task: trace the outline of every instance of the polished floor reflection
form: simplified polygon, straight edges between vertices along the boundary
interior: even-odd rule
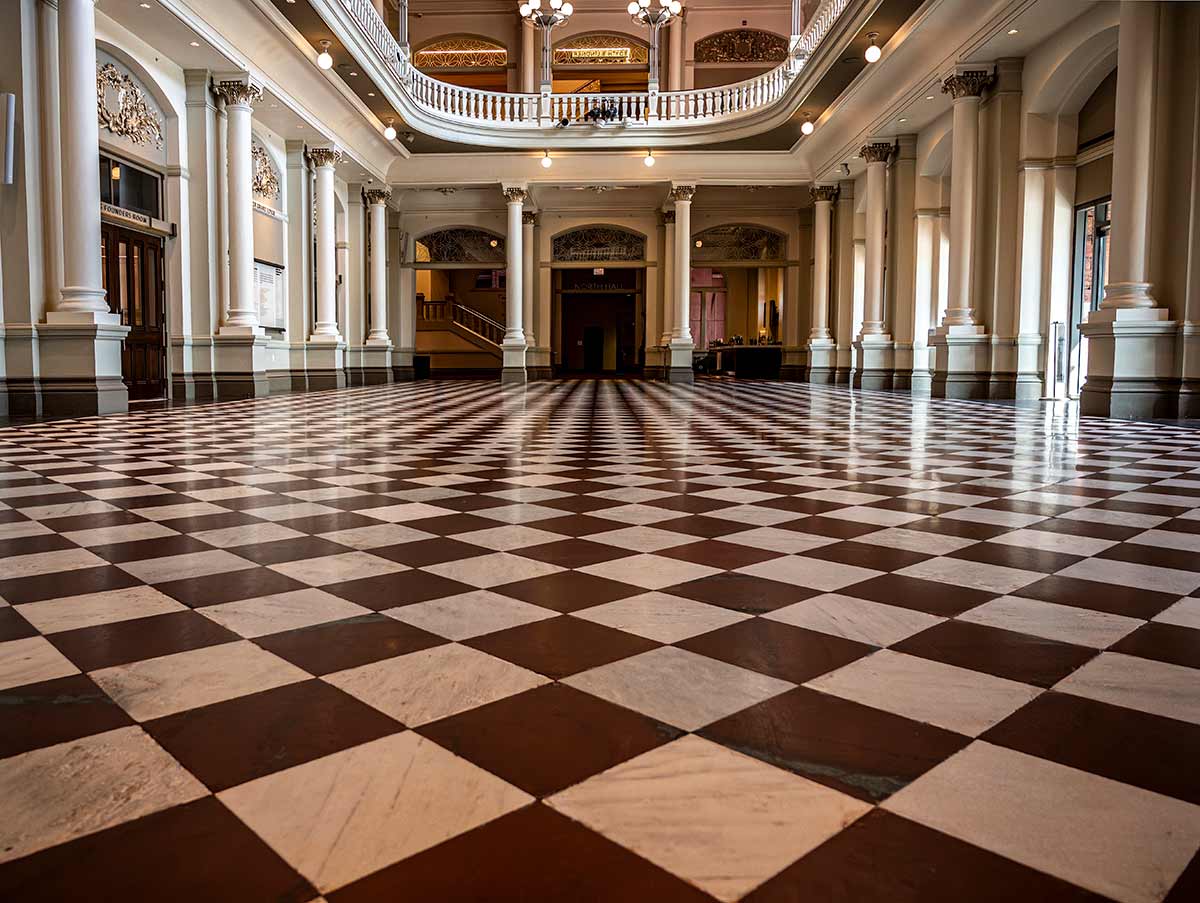
[[[512,390],[471,382],[394,385],[0,429],[0,900],[453,901],[1193,901],[1200,891],[1200,433],[1177,426],[1074,419],[1025,409],[777,383],[702,382],[693,389],[630,381],[566,381]]]

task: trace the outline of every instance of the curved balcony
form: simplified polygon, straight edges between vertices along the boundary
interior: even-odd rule
[[[872,10],[879,0],[824,0],[779,67],[754,78],[725,86],[674,92],[535,94],[484,91],[438,81],[415,68],[369,0],[312,0],[312,5],[364,68],[371,70],[383,92],[411,128],[437,138],[471,145],[513,148],[565,148],[594,146],[599,133],[608,147],[662,147],[736,140],[765,132],[785,124]],[[605,125],[564,126],[586,121],[588,113],[602,110],[617,116]]]

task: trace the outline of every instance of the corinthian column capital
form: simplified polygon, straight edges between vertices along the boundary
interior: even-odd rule
[[[696,185],[676,185],[671,188],[669,196],[671,200],[678,202],[690,202],[693,198],[696,192]]]
[[[319,167],[326,166],[333,166],[340,162],[343,156],[342,152],[339,148],[329,146],[325,147],[315,147],[309,149],[309,155],[315,166]]]
[[[247,72],[227,72],[223,73],[215,73],[213,77],[213,90],[215,94],[225,100],[227,105],[252,105],[260,100],[263,92],[261,84]]]
[[[814,203],[819,202],[831,202],[837,199],[838,193],[838,186],[815,185],[810,188],[810,196]]]
[[[994,76],[987,70],[966,70],[947,77],[942,86],[942,93],[950,93],[955,100],[972,97],[979,97],[992,81]]]
[[[368,205],[383,204],[387,203],[391,196],[391,188],[386,186],[366,189],[362,192],[365,201]]]
[[[894,149],[892,143],[870,143],[863,146],[860,150],[860,155],[868,164],[873,163],[886,163],[892,154]]]

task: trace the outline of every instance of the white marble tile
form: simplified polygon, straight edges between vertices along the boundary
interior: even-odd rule
[[[132,510],[135,515],[154,521],[164,521],[176,519],[198,517],[220,514],[228,514],[230,510],[210,503],[198,501],[164,506],[153,506]],[[254,516],[259,516],[257,510]]]
[[[573,616],[664,643],[672,643],[747,619],[749,615],[708,604],[660,592],[651,592],[573,612]]]
[[[706,513],[707,517],[715,517],[735,522],[760,526],[771,526],[799,519],[797,513],[758,506],[738,505],[727,508],[719,509]]]
[[[555,565],[504,552],[497,552],[492,554],[426,566],[426,571],[479,588],[486,588],[534,578],[559,572],[564,569]]]
[[[172,494],[173,490],[165,487],[151,486],[143,484],[140,485],[84,489],[86,494],[97,499],[107,501],[118,499],[148,497],[158,495]]]
[[[1118,501],[1190,509],[1200,507],[1200,496],[1174,495],[1163,493],[1139,491],[1132,491],[1115,496],[1113,500]]]
[[[882,529],[856,538],[855,542],[931,555],[946,555],[976,543],[975,540],[917,530],[910,530],[902,528]]]
[[[362,551],[352,551],[339,554],[279,563],[268,566],[273,570],[311,586],[319,586],[402,571],[410,569],[405,565]]]
[[[399,607],[383,611],[385,615],[446,638],[458,641],[558,616],[557,612],[485,590],[477,590],[462,594]]]
[[[780,497],[780,493],[775,493],[732,487],[725,487],[716,489],[706,490],[692,494],[699,497],[739,504],[753,504]]]
[[[884,801],[884,809],[1123,903],[1161,903],[1200,844],[1200,807],[1046,760],[977,741]]]
[[[957,620],[980,624],[1102,650],[1143,625],[1143,620],[1069,606],[1012,596],[1003,596],[980,605],[958,616]]]
[[[1062,576],[1132,587],[1138,589],[1181,595],[1186,595],[1200,588],[1200,572],[1186,571],[1122,561],[1092,558],[1077,563],[1057,573]]]
[[[23,498],[32,496],[47,497],[74,492],[73,487],[59,484],[44,484],[32,485],[20,484],[9,487],[0,488],[0,500],[16,498]]]
[[[59,550],[47,551],[7,557],[2,559],[2,572],[4,579],[14,579],[75,570],[85,568],[106,566],[108,562],[83,548],[69,548]]]
[[[486,496],[503,500],[522,503],[535,503],[567,497],[571,494],[558,490],[535,487],[514,487],[512,488],[484,493]],[[475,478],[467,478],[472,482],[480,482]]]
[[[198,608],[199,613],[245,638],[252,638],[370,614],[371,610],[315,588],[305,589]]]
[[[826,593],[765,614],[764,618],[876,646],[888,646],[940,623],[945,619],[921,612],[838,594]]]
[[[266,522],[202,531],[192,534],[193,538],[218,548],[227,549],[239,546],[301,538],[307,535],[275,523]]]
[[[519,525],[510,524],[501,526],[462,533],[449,537],[462,542],[497,551],[509,551],[558,541],[568,537],[553,532]]]
[[[1090,508],[1069,511],[1058,515],[1059,518],[1102,524],[1150,529],[1170,519],[1164,516]]]
[[[282,493],[288,497],[311,502],[320,502],[348,498],[368,496],[368,492],[350,487],[332,486],[323,486],[325,487]]]
[[[1117,543],[1111,540],[1099,539],[1036,529],[1019,529],[991,539],[987,542],[1003,545],[1086,557],[1096,555]]]
[[[720,569],[650,554],[642,554],[596,564],[577,569],[585,573],[638,586],[650,590],[656,590],[719,573]]]
[[[883,527],[895,527],[918,520],[924,519],[927,515],[863,506],[852,506],[847,508],[830,511],[822,516],[859,523],[877,525]]]
[[[269,490],[257,488],[252,486],[227,486],[187,491],[183,494],[200,501],[216,502],[228,499],[236,499],[262,496],[271,494]]]
[[[214,549],[210,551],[187,553],[178,555],[117,563],[118,567],[147,583],[152,584],[230,572],[252,568],[258,566],[253,562],[239,557],[227,551]]]
[[[1021,683],[885,649],[808,682],[805,686],[860,703],[971,736],[977,736],[1037,696],[1042,691]]]
[[[811,499],[852,506],[864,506],[889,500],[891,496],[873,494],[859,491],[835,489],[822,489],[814,492],[804,493],[797,497]]]
[[[273,522],[278,522],[295,519],[321,516],[321,515],[342,513],[339,509],[313,502],[297,502],[257,508],[250,512],[254,517]],[[371,516],[377,516],[376,512],[384,509],[370,509]]]
[[[1054,690],[1200,725],[1200,671],[1178,665],[1112,652],[1104,652],[1055,685]]]
[[[793,555],[831,544],[839,540],[832,538],[769,526],[765,526],[721,537],[722,541],[729,542],[757,549],[763,549],[789,555]]]
[[[1132,537],[1127,541],[1133,544],[1172,549],[1196,553],[1200,553],[1200,534],[1186,533],[1167,530],[1152,529]]]
[[[562,682],[607,700],[687,730],[696,730],[720,718],[793,688],[793,684],[671,646],[666,646],[565,678]]]
[[[66,597],[25,604],[20,607],[20,614],[43,634],[48,634],[157,615],[187,609],[184,605],[149,586],[135,586],[127,588]]]
[[[626,762],[549,798],[548,805],[724,901],[737,900],[868,812],[870,806],[837,791],[694,736],[686,736]]]
[[[879,576],[884,572],[865,568],[800,556],[789,555],[785,557],[772,559],[740,568],[737,572],[830,593]]]
[[[942,518],[1014,528],[1026,527],[1032,524],[1045,520],[1044,516],[1025,514],[1015,512],[974,507],[945,512],[938,516]]]
[[[1163,611],[1152,620],[1158,622],[1191,628],[1200,629],[1200,598],[1194,597],[1184,597]]]
[[[550,682],[546,677],[466,646],[448,644],[372,663],[325,676],[324,680],[410,727],[415,727],[519,693]]]
[[[894,572],[901,575],[1000,594],[1008,594],[1044,578],[1046,574],[962,559],[944,558],[931,558]]]
[[[397,524],[383,523],[377,525],[353,528],[321,534],[319,538],[358,550],[367,550],[418,541],[433,538],[434,534]]]
[[[31,684],[79,673],[79,669],[64,656],[43,636],[30,637],[0,642],[0,690]]]
[[[646,526],[632,526],[622,529],[601,532],[588,535],[587,540],[629,550],[651,553],[696,542],[699,537]]]
[[[0,862],[6,862],[207,795],[207,789],[149,737],[141,728],[130,726],[47,747],[0,760],[0,795],[4,808],[4,817],[0,819]]]
[[[62,534],[65,538],[83,547],[94,547],[119,543],[162,538],[169,536],[179,535],[178,532],[155,522],[142,522],[81,530]]]
[[[310,675],[280,658],[246,641],[238,641],[159,657],[91,672],[92,679],[136,720],[144,721],[308,679]]]
[[[481,509],[472,513],[492,520],[513,524],[520,524],[546,520],[557,517],[567,516],[570,512],[563,510],[535,504],[515,504],[491,508]]]
[[[53,533],[48,527],[34,521],[27,520],[8,523],[0,523],[0,540],[6,540]]]

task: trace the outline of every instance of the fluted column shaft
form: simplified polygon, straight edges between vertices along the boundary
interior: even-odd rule
[[[262,95],[258,86],[247,81],[230,81],[218,82],[217,91],[224,97],[227,122],[226,128],[227,194],[226,212],[228,223],[229,284],[228,307],[224,319],[223,332],[259,332],[258,311],[254,280],[252,124],[252,103]]]
[[[506,331],[503,345],[524,346],[526,342],[523,325],[524,287],[523,230],[523,204],[528,192],[519,188],[504,189],[507,205],[507,243]]]
[[[377,343],[390,343],[387,327],[387,202],[391,191],[372,189],[364,193],[369,206],[369,220],[371,253],[370,260],[370,330],[366,341]]]
[[[829,340],[831,336],[828,324],[830,255],[832,216],[832,205],[837,193],[836,187],[819,186],[812,189],[814,204],[814,221],[813,225],[814,251],[812,307],[810,338],[814,340]]]
[[[108,314],[100,258],[100,191],[98,157],[99,133],[96,104],[96,86],[95,9],[94,0],[59,0],[57,23],[58,44],[61,172],[64,192],[71,198],[71,213],[63,218],[63,284],[57,310],[63,312]]]
[[[336,341],[340,339],[337,321],[336,281],[337,277],[335,217],[334,166],[341,159],[341,152],[331,148],[317,148],[310,151],[316,168],[315,200],[316,204],[316,321],[312,335],[313,341]]]

